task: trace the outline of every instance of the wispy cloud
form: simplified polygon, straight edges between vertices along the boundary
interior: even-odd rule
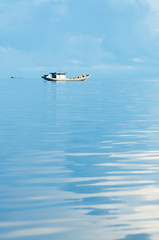
[[[131,65],[114,64],[113,64],[96,64],[98,65],[94,65],[93,64],[92,69],[99,70],[112,70],[110,71],[114,70],[118,71],[133,70],[137,69],[135,66]]]
[[[18,50],[13,48],[7,47],[0,47],[0,57],[1,67],[3,64],[3,71],[8,74],[11,75],[18,75],[23,73],[26,74],[27,72],[37,74],[43,72],[48,71],[48,67],[40,65],[39,61],[36,60],[39,59],[39,55],[37,53],[31,52],[27,52]],[[2,69],[1,72],[2,74]]]
[[[32,4],[38,5],[42,4],[51,3],[49,2],[54,2],[56,0],[32,0]]]
[[[74,60],[70,61],[75,64],[75,63],[78,64],[85,63],[86,65],[90,64],[89,65],[93,64],[94,61],[97,61],[102,62],[105,58],[109,56],[110,58],[109,54],[106,54],[105,50],[102,49],[103,37],[101,36],[95,36],[88,34],[78,34],[80,33],[68,36],[68,38],[67,47],[72,55],[72,59]]]
[[[103,37],[95,37],[90,35],[76,34],[77,35],[72,35],[69,37],[69,41],[73,43],[84,42],[88,42],[97,44],[101,44],[103,40]]]
[[[137,63],[141,63],[145,62],[145,60],[141,58],[137,57],[136,57],[132,59],[132,61]]]
[[[45,235],[59,233],[67,231],[71,230],[70,229],[64,228],[54,228],[50,227],[52,228],[31,228],[25,229],[9,232],[5,234],[4,233],[1,237],[5,239],[21,237],[21,238],[24,237],[31,237],[41,235]]]
[[[65,0],[21,0],[23,1],[11,2],[2,1],[0,4],[1,11],[0,14],[0,27],[9,27],[11,28],[14,24],[14,28],[19,28],[19,26],[21,26],[25,27],[25,21],[29,21],[34,18],[38,18],[39,16],[38,12],[39,12],[41,17],[42,12],[46,19],[47,18],[53,16],[54,18],[58,16],[53,14],[55,14],[55,13],[59,15],[65,14],[67,12]],[[47,10],[47,15],[45,14],[46,12]]]
[[[71,63],[76,64],[82,64],[83,62],[83,61],[75,59],[73,59],[72,58]]]
[[[22,0],[10,1],[0,0],[0,29],[1,33],[0,46],[0,55],[16,55],[17,62],[24,57],[24,62],[30,70],[29,58],[32,63],[37,62],[33,64],[37,69],[40,66],[47,66],[49,62],[54,66],[58,62],[59,65],[71,65],[73,66],[82,64],[88,67],[93,66],[94,69],[101,69],[105,70],[116,69],[137,69],[132,65],[143,65],[155,59],[158,59],[159,41],[159,5],[158,1],[152,0],[102,0],[100,5],[97,6],[95,0],[84,1],[62,0]],[[80,20],[76,17],[83,12],[83,16]]]
[[[150,6],[151,10],[155,12],[159,12],[159,1],[157,0],[147,0],[147,1]]]

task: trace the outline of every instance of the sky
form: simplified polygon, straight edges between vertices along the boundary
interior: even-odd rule
[[[159,73],[159,1],[157,0],[0,0],[0,76],[17,75],[22,75],[39,76],[54,71],[66,71],[72,73],[89,73],[126,72],[149,72],[150,74],[154,72]]]

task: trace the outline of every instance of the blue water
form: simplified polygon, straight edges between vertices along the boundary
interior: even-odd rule
[[[0,239],[27,240],[127,240],[155,240],[159,239],[159,116],[159,79],[129,78],[111,78],[107,77],[99,78],[95,76],[84,82],[72,82],[60,83],[48,82],[38,78],[6,79],[0,79],[0,216]]]

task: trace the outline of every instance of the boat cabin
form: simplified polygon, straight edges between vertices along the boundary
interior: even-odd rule
[[[49,73],[53,76],[51,77],[54,78],[61,80],[66,79],[66,74],[68,73],[62,72],[55,72],[53,73]]]

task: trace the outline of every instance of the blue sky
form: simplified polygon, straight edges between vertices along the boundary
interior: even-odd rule
[[[77,72],[92,72],[135,71],[141,71],[158,72],[159,54],[159,0],[13,0],[0,0],[0,48],[1,76],[10,75],[32,75],[37,76],[52,71],[64,70],[72,73]]]

